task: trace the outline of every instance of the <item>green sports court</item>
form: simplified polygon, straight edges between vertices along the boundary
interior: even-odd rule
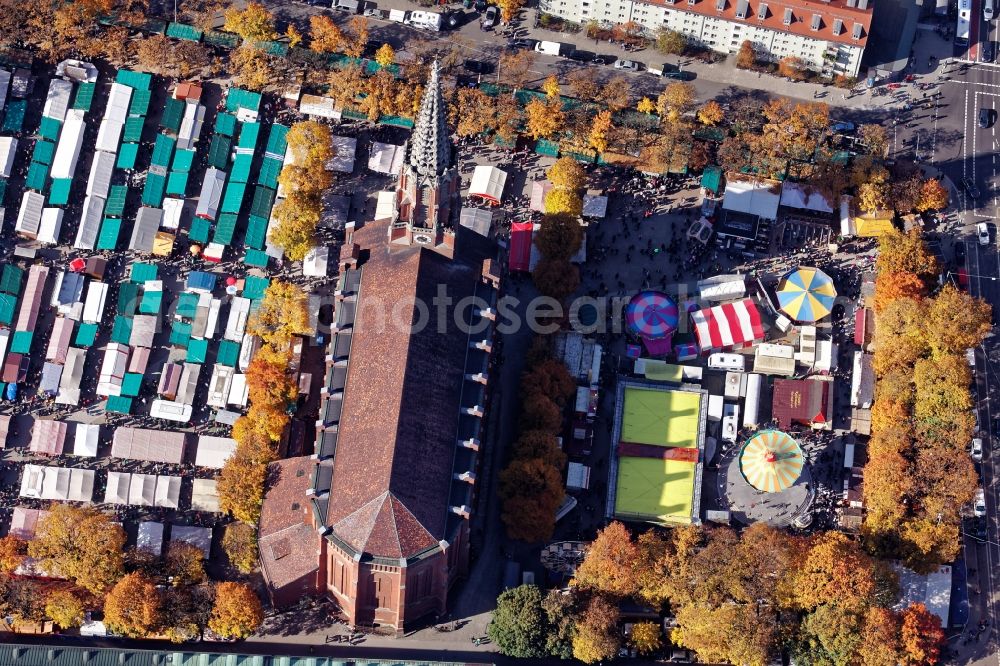
[[[619,458],[618,489],[615,504],[615,515],[634,516],[669,524],[690,524],[695,486],[696,465],[689,462],[628,456]]]
[[[621,440],[625,442],[670,447],[693,448],[698,447],[701,405],[701,393],[691,391],[647,389],[630,386],[625,388],[621,433]]]

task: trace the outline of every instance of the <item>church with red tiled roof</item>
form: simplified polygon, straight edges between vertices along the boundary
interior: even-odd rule
[[[396,195],[397,215],[348,230],[341,260],[314,456],[280,461],[272,464],[259,527],[260,559],[270,595],[276,607],[292,604],[304,595],[323,594],[335,602],[350,625],[389,627],[401,633],[420,619],[446,612],[448,591],[467,571],[469,560],[469,523],[475,499],[479,449],[484,427],[495,305],[500,282],[481,236],[451,223],[458,210],[458,174],[453,166],[436,64],[423,98]],[[455,310],[462,301],[475,305]],[[443,292],[447,302],[435,305]]]

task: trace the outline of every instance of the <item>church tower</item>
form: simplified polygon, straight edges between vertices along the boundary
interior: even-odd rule
[[[456,213],[461,181],[452,159],[452,148],[446,121],[446,110],[442,100],[438,65],[436,60],[431,69],[430,78],[424,92],[404,166],[400,173],[396,193],[397,220],[389,229],[390,247],[421,245],[432,248],[450,257],[454,252],[454,230],[451,217]]]

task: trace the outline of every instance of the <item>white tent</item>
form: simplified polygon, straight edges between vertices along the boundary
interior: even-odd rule
[[[175,399],[178,402],[187,405],[192,405],[194,400],[202,365],[193,363],[185,363],[179,382]]]
[[[42,480],[42,491],[41,495],[42,499],[64,500],[69,498],[71,469],[58,467],[43,467]]]
[[[228,405],[246,407],[249,399],[249,388],[247,383],[245,374],[234,374],[227,402]]]
[[[86,323],[92,323],[99,324],[103,319],[106,306],[106,301],[109,287],[110,286],[106,283],[93,280],[89,283],[82,316],[82,321]]]
[[[746,176],[731,176],[726,181],[723,203],[723,209],[756,215],[761,218],[771,220],[776,219],[780,200],[781,185],[780,181],[762,179]]]
[[[133,323],[129,343],[133,347],[139,347],[152,348],[158,321],[158,317],[151,315],[136,315],[133,319]]]
[[[42,210],[39,228],[35,239],[41,243],[55,245],[59,244],[59,237],[64,217],[65,209],[61,208],[53,208],[49,207]]]
[[[104,118],[108,120],[124,123],[128,115],[128,110],[131,100],[132,88],[126,85],[115,82],[112,83],[106,108]]]
[[[547,180],[537,180],[532,183],[532,189],[530,199],[530,209],[537,212],[544,212],[544,199],[548,192],[553,186],[551,182]]]
[[[355,165],[355,159],[357,147],[357,139],[354,137],[348,137],[331,135],[331,144],[333,148],[333,156],[324,166],[328,170],[345,173],[353,173]]]
[[[228,402],[228,398],[234,371],[232,367],[226,366],[219,364],[214,364],[213,371],[209,383],[206,404],[212,407],[219,408],[225,408]]]
[[[163,214],[161,221],[161,227],[165,229],[176,230],[180,227],[184,203],[184,199],[172,198],[164,198],[162,206]]]
[[[327,277],[328,273],[329,246],[318,246],[310,249],[305,256],[303,260],[303,275],[309,277]]]
[[[158,399],[151,402],[150,417],[168,420],[181,423],[186,423],[190,422],[193,411],[192,405],[165,400]]]
[[[212,529],[204,527],[173,525],[171,529],[171,542],[183,542],[191,544],[197,547],[202,551],[205,558],[209,557],[212,538]]]
[[[198,140],[201,134],[206,110],[203,105],[190,101],[185,104],[185,109],[179,131],[176,145],[177,149],[182,149],[187,150],[191,149]]]
[[[195,462],[196,466],[220,469],[236,449],[236,443],[234,439],[226,437],[206,436],[198,437],[198,442]]]
[[[608,203],[608,197],[603,195],[595,194],[585,194],[583,198],[582,217],[602,219],[606,216]]]
[[[15,226],[15,232],[20,235],[33,239],[37,236],[40,226],[45,199],[42,194],[29,190],[25,190],[23,194]]]
[[[86,123],[84,119],[85,111],[78,109],[71,109],[67,114],[66,120],[61,131],[53,159],[50,174],[51,178],[73,178],[76,168],[86,129]]]
[[[216,481],[213,479],[197,479],[193,479],[192,510],[196,511],[215,512],[219,512],[219,500],[216,487]]]
[[[68,493],[66,499],[70,501],[91,502],[93,498],[96,472],[94,470],[74,468],[70,470],[70,481]]]
[[[124,121],[117,121],[106,118],[100,122],[95,148],[100,152],[117,153],[124,126]]]
[[[97,424],[90,424],[78,423],[76,427],[73,451],[73,455],[92,458],[97,456],[100,434],[100,426]]]
[[[129,249],[137,252],[148,253],[152,251],[156,234],[159,228],[163,213],[162,209],[143,206],[139,209],[132,227]]]
[[[339,120],[341,115],[336,108],[336,100],[332,98],[307,94],[303,94],[300,101],[299,112],[304,115]]]
[[[172,508],[177,509],[179,506],[179,500],[182,480],[181,477],[160,475],[156,477],[154,505],[158,507]]]
[[[85,364],[86,350],[72,347],[67,352],[66,360],[60,381],[59,392],[55,399],[56,404],[78,406],[80,398],[80,386]]]
[[[230,305],[230,310],[224,334],[224,339],[236,342],[241,342],[249,315],[251,303],[251,300],[241,297],[234,297]]]
[[[226,173],[213,167],[209,167],[205,173],[196,210],[196,216],[215,221],[221,201],[226,179]]]
[[[95,246],[101,225],[103,212],[105,205],[105,199],[100,197],[86,196],[84,202],[74,248],[84,250],[93,250]]]
[[[0,137],[0,177],[9,178],[12,172],[18,144],[17,139],[12,137]]]
[[[57,78],[53,78],[50,83],[46,99],[44,103],[42,115],[62,122],[65,120],[69,106],[73,88],[73,83]]]
[[[146,552],[158,558],[162,554],[164,535],[164,524],[153,521],[144,521],[139,523],[136,546],[137,550]]]
[[[111,455],[114,457],[172,464],[180,464],[183,460],[186,443],[186,435],[182,432],[165,431],[127,427],[120,427],[115,430],[113,438]]]
[[[106,199],[110,188],[112,176],[115,167],[116,155],[113,153],[102,151],[97,151],[94,156],[91,166],[88,180],[86,190],[87,195],[97,196]]]
[[[46,351],[45,360],[64,365],[72,337],[74,325],[74,321],[70,319],[62,317],[57,317],[54,322],[48,345]]]
[[[42,498],[42,493],[45,467],[31,464],[25,464],[23,468],[20,491],[20,496],[32,498]]]
[[[123,472],[109,471],[103,503],[110,504],[127,504],[129,500],[129,487],[131,478],[131,474]]]
[[[397,216],[396,201],[396,193],[392,191],[380,191],[377,195],[376,209],[374,219],[376,222],[384,220],[395,221]]]
[[[368,164],[368,168],[375,172],[390,175],[398,174],[402,168],[405,156],[405,146],[373,142],[371,149],[370,158]]]
[[[57,394],[61,376],[64,366],[50,362],[44,362],[38,388],[38,393],[47,397],[52,397]]]
[[[475,168],[469,189],[469,196],[475,196],[480,197],[494,205],[499,205],[504,191],[508,174],[497,167],[486,165],[480,165]]]
[[[814,186],[787,181],[782,184],[780,203],[783,206],[820,213],[833,214],[833,208],[825,195]]]
[[[147,474],[133,473],[129,484],[128,501],[129,505],[142,506],[152,506],[154,502],[157,475]]]
[[[463,207],[460,216],[460,226],[465,227],[484,237],[489,237],[492,227],[493,212],[487,209]]]
[[[120,395],[123,379],[127,369],[129,355],[130,351],[128,346],[118,343],[109,343],[106,349],[101,368],[96,393],[100,396],[116,396]]]

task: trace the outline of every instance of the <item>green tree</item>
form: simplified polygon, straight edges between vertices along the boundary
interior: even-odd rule
[[[542,605],[542,595],[538,587],[531,585],[522,585],[518,587],[506,590],[499,595],[492,619],[487,629],[487,634],[503,655],[511,657],[526,658],[540,658],[549,655],[546,646],[546,615]]]

